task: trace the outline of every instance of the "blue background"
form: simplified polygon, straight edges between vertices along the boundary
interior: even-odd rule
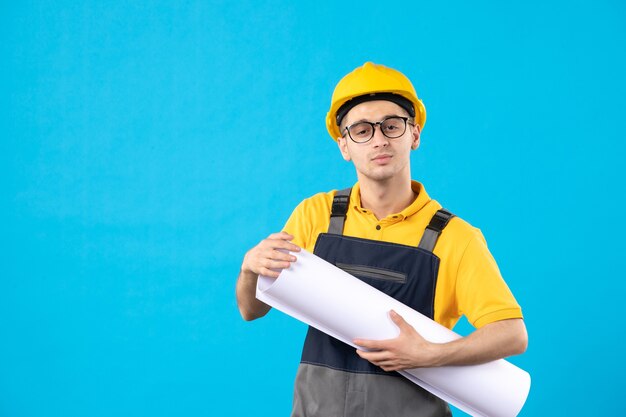
[[[0,265],[0,416],[57,416],[288,415],[304,326],[277,311],[254,323],[243,323],[235,306],[234,285],[243,254],[267,234],[279,230],[298,201],[315,193],[354,184],[353,166],[343,161],[325,130],[324,119],[336,81],[369,59],[401,70],[411,78],[429,113],[420,149],[413,153],[413,177],[424,182],[430,195],[483,231],[506,279],[524,309],[531,342],[527,354],[510,360],[533,374],[533,386],[522,415],[624,415],[621,388],[626,370],[623,350],[624,232],[623,187],[626,8],[622,1],[512,2],[219,2],[2,2],[0,9],[1,260]],[[466,335],[467,323],[457,329]]]

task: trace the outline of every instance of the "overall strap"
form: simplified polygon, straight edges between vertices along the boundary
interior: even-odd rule
[[[349,188],[337,191],[333,199],[331,215],[330,216],[330,223],[328,233],[342,235],[350,198],[352,188]]]
[[[448,223],[455,215],[444,209],[440,209],[435,214],[426,228],[418,247],[419,248],[432,252],[441,233]]]

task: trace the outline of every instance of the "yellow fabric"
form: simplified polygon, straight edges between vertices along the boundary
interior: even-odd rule
[[[435,295],[434,320],[449,328],[453,327],[461,316],[465,315],[472,324],[478,328],[495,321],[522,317],[521,309],[504,281],[480,231],[458,217],[454,217],[443,231],[433,252],[441,259],[440,263]],[[421,184],[413,180],[412,189],[419,194],[412,204],[401,212],[378,221],[371,211],[361,208],[359,183],[353,187],[343,235],[414,246],[418,245],[424,231],[430,220],[441,205],[430,198]],[[312,253],[318,236],[328,231],[331,207],[335,191],[326,193],[320,193],[301,202],[291,215],[283,230],[295,236],[294,243]]]

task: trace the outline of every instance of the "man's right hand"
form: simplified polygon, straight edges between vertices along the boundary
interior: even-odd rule
[[[285,251],[298,252],[302,249],[290,242],[295,237],[285,232],[281,232],[270,235],[245,254],[236,288],[236,294],[238,306],[242,317],[246,320],[253,320],[263,316],[270,310],[270,306],[255,298],[256,286],[259,274],[269,277],[277,278],[282,270],[287,268],[296,261],[296,257]]]
[[[252,273],[258,276],[259,275],[275,278],[279,276],[281,270],[290,267],[291,263],[297,261],[296,257],[285,251],[294,252],[298,252],[302,249],[290,241],[295,237],[285,232],[272,234],[246,253],[242,265],[242,272],[246,274]]]

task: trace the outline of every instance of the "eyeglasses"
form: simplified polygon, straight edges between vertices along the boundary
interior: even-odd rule
[[[401,136],[405,133],[407,123],[413,125],[413,124],[407,121],[408,117],[392,116],[384,119],[378,122],[368,122],[364,121],[355,123],[345,128],[347,131],[350,138],[356,143],[364,143],[369,141],[374,135],[376,125],[379,125],[382,133],[388,138],[397,138]]]

